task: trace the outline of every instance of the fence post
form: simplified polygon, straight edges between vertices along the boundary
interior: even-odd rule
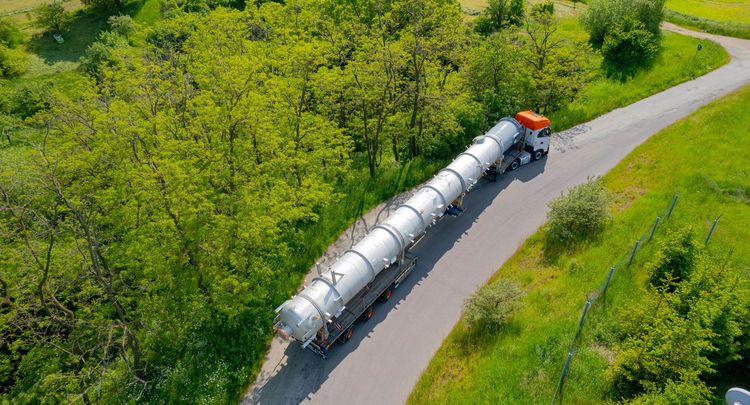
[[[672,213],[678,198],[679,194],[679,192],[677,192],[674,197],[668,212],[667,217],[668,218],[670,217]]]
[[[659,217],[661,216],[657,216],[656,220],[652,228],[648,241],[651,241],[659,224],[661,218]]]
[[[581,317],[579,321],[578,329],[575,338],[577,339],[579,336],[581,332],[585,318],[590,307],[591,303],[591,298],[587,298]]]
[[[713,222],[713,223],[705,240],[704,244],[706,245],[708,244],[713,232],[714,232],[715,228],[720,217],[717,217]]]
[[[609,285],[611,281],[613,274],[615,270],[615,266],[611,266],[611,267],[608,273],[605,283],[602,293],[602,296],[605,296]]]
[[[631,265],[634,259],[637,249],[639,245],[640,241],[638,238],[635,243],[629,260],[628,265],[629,266]]]
[[[567,375],[571,359],[573,355],[573,351],[569,351],[558,383],[552,400],[550,405],[555,405],[557,400],[558,393],[562,392],[563,385]]]

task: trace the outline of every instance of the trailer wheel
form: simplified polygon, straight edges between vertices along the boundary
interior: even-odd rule
[[[515,159],[511,164],[508,169],[508,171],[513,171],[517,169],[520,165],[520,161],[519,159]]]
[[[544,151],[540,149],[535,151],[532,157],[533,160],[537,160],[541,159],[544,155]]]
[[[389,300],[391,298],[392,294],[392,290],[393,289],[389,288],[388,289],[384,291],[380,298],[381,303],[382,302],[385,302]]]
[[[353,335],[353,331],[351,327],[350,326],[343,334],[341,340],[342,343],[346,343],[347,342],[351,339]]]
[[[373,317],[373,309],[372,307],[368,307],[362,314],[359,318],[360,319],[363,321],[366,321]]]

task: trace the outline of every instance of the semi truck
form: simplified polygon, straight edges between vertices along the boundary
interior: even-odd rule
[[[503,118],[485,134],[474,138],[471,146],[420,188],[383,221],[372,228],[369,233],[350,249],[345,252],[324,272],[318,268],[318,273],[309,284],[275,310],[274,329],[281,337],[299,342],[303,348],[311,350],[325,359],[335,342],[346,342],[353,336],[355,323],[359,320],[365,321],[373,317],[373,307],[377,301],[388,301],[395,290],[417,265],[417,257],[409,251],[421,241],[427,230],[446,215],[457,216],[463,212],[463,198],[482,177],[489,176],[494,180],[498,175],[544,157],[549,151],[551,132],[550,121],[542,115],[529,111],[521,111],[512,118]]]

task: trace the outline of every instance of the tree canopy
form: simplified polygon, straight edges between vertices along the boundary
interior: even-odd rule
[[[382,1],[296,0],[252,3],[243,10],[219,7],[227,2],[164,4],[164,20],[152,28],[137,27],[127,17],[110,18],[111,30],[101,33],[88,49],[81,65],[84,79],[71,81],[65,91],[38,84],[0,90],[1,118],[15,125],[28,125],[40,134],[31,146],[0,162],[0,393],[23,402],[46,398],[53,402],[232,402],[259,362],[272,332],[273,309],[291,294],[310,263],[298,264],[294,259],[306,249],[299,236],[319,219],[323,208],[339,202],[338,188],[358,166],[375,179],[386,163],[417,157],[439,160],[449,157],[500,117],[529,107],[544,111],[569,102],[587,72],[575,44],[556,40],[553,16],[532,16],[523,29],[510,29],[511,42],[496,34],[481,38],[464,23],[457,3],[447,0],[396,0]],[[65,27],[50,20],[44,26]]]

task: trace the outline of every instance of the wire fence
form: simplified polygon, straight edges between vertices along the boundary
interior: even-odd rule
[[[654,240],[660,225],[664,225],[673,214],[679,198],[679,190],[664,209],[658,212],[652,224],[647,228],[643,234],[635,239],[631,248],[626,252],[620,255],[606,272],[601,286],[586,297],[574,337],[568,348],[562,370],[551,401],[551,405],[562,404],[565,384],[573,358],[579,349],[580,337],[585,325],[586,318],[594,304],[600,301],[606,304],[606,294],[614,277],[619,273],[633,266],[640,251]],[[719,222],[720,216],[713,220],[704,240],[704,245],[709,245],[710,241]]]

